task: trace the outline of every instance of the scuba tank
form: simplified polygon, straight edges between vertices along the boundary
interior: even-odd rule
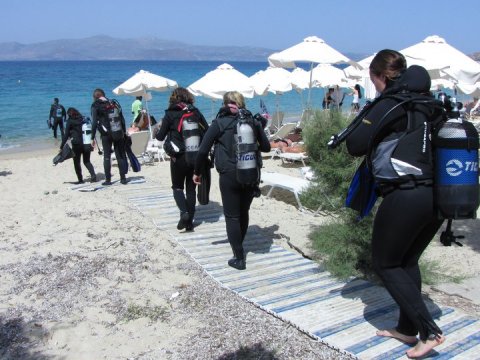
[[[239,116],[237,124],[237,162],[236,167],[237,179],[240,184],[254,184],[258,182],[259,178],[259,171],[257,163],[257,152],[258,148],[257,141],[253,127],[253,118],[243,109],[239,109]]]
[[[452,98],[446,104],[448,119],[436,132],[434,137],[435,155],[435,180],[434,184],[436,204],[439,217],[445,219],[459,219],[476,218],[476,211],[480,204],[478,159],[479,135],[473,124],[460,118],[456,99]]]
[[[182,118],[182,135],[184,139],[185,149],[185,159],[188,165],[194,166],[196,158],[200,144],[200,132],[199,125],[198,121],[190,120],[190,117],[195,113],[186,113]]]
[[[91,149],[92,135],[92,125],[91,121],[89,117],[83,117],[82,126],[82,141],[85,148]]]

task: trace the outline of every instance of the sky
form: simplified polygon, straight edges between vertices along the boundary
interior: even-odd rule
[[[60,39],[78,39],[98,35],[106,35],[119,38],[155,37],[160,39],[181,41],[191,45],[246,46],[255,46],[278,50],[282,50],[298,43],[308,36],[315,35],[342,53],[353,53],[370,54],[384,48],[399,50],[415,44],[430,35],[440,35],[451,45],[468,55],[480,50],[480,45],[477,41],[479,18],[478,0],[362,0],[332,0],[245,0],[241,1],[221,0],[105,0],[101,1],[83,0],[20,0],[10,1],[0,0],[3,5],[0,14],[0,42],[16,42],[27,44]]]

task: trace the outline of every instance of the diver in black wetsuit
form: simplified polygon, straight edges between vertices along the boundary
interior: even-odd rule
[[[67,111],[68,118],[66,124],[65,131],[65,135],[60,146],[60,151],[70,137],[72,140],[72,149],[75,155],[73,159],[75,171],[78,179],[78,184],[84,183],[80,163],[83,155],[83,163],[89,172],[91,177],[90,182],[96,182],[96,176],[94,168],[90,161],[90,154],[93,149],[90,143],[84,145],[83,138],[82,126],[84,122],[84,118],[76,108],[69,108]]]
[[[54,98],[54,102],[51,106],[49,115],[49,119],[53,133],[54,138],[57,139],[57,128],[60,128],[60,134],[63,141],[64,136],[64,122],[66,118],[66,113],[65,109],[59,102],[59,98]]]
[[[422,298],[421,291],[421,277],[418,260],[442,224],[442,220],[438,220],[434,208],[432,177],[416,181],[418,173],[407,182],[403,182],[401,186],[391,182],[386,183],[377,177],[378,171],[374,172],[375,180],[383,198],[375,217],[372,238],[372,260],[374,268],[400,309],[400,313],[397,326],[392,329],[378,331],[376,335],[396,338],[405,343],[416,344],[406,352],[411,359],[421,357],[446,340],[441,330],[435,323]],[[346,142],[349,153],[355,156],[370,156],[377,151],[377,145],[385,139],[391,139],[407,127],[407,116],[402,107],[396,109],[380,122],[383,116],[400,101],[388,98],[375,103],[363,118],[362,123],[347,137]],[[410,71],[406,69],[406,61],[402,54],[392,50],[382,50],[375,56],[370,65],[370,77],[378,92],[387,93],[396,88],[398,83],[402,85]],[[422,68],[421,76],[412,77],[415,83],[415,93],[429,94],[430,78],[427,72]],[[406,146],[408,158],[409,151],[422,146],[422,140]],[[421,169],[421,174],[429,174],[433,165],[430,159],[430,164],[425,164],[425,169]],[[374,145],[372,153],[367,153],[371,140]],[[386,129],[381,126],[387,121],[391,124]],[[416,334],[421,338],[417,343]]]
[[[228,261],[228,265],[237,269],[242,270],[246,268],[243,243],[249,224],[249,209],[255,193],[259,189],[254,186],[240,184],[237,179],[237,156],[235,139],[237,126],[239,109],[245,109],[245,100],[241,94],[235,91],[226,93],[223,98],[223,106],[205,135],[198,152],[194,174],[194,182],[198,184],[201,182],[201,170],[206,160],[211,147],[215,143],[215,166],[220,175],[219,182],[226,225],[227,236],[233,251],[234,257]],[[254,131],[260,151],[265,152],[270,151],[270,144],[260,122],[255,119],[254,123],[255,127]]]
[[[182,134],[183,121],[195,121],[198,125],[199,135],[198,139],[199,141],[208,128],[208,124],[199,110],[193,106],[194,101],[194,97],[187,89],[179,87],[172,92],[169,101],[169,106],[162,121],[161,126],[156,136],[157,140],[164,141],[167,136],[169,137],[166,141],[178,148],[178,152],[167,152],[171,159],[170,164],[171,180],[174,199],[180,211],[180,219],[177,225],[177,229],[181,230],[185,229],[189,231],[193,230],[193,223],[196,201],[196,186],[193,182],[193,164],[188,163],[185,151],[185,140]]]
[[[125,121],[122,114],[121,119],[121,127],[124,135],[118,139],[114,140],[111,132],[109,115],[106,108],[109,104],[109,100],[105,96],[105,92],[101,89],[95,89],[93,93],[94,102],[91,106],[92,126],[92,146],[93,146],[97,129],[97,127],[101,135],[103,151],[103,159],[105,175],[105,180],[101,185],[111,185],[111,150],[113,146],[120,173],[120,180],[123,185],[127,184],[126,174],[128,170],[128,165],[126,151],[126,143],[125,136],[126,132]]]

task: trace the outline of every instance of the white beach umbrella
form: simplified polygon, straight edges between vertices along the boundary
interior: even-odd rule
[[[230,65],[225,63],[208,73],[190,85],[187,89],[195,96],[205,96],[214,99],[221,99],[226,92],[231,91],[237,91],[247,98],[252,98],[254,95],[254,90],[249,77],[243,74]]]
[[[147,112],[150,135],[152,138],[152,134],[150,120],[150,116],[148,108],[148,102],[152,97],[150,91],[165,91],[179,87],[176,81],[166,78],[144,70],[141,70],[135,74],[113,90],[113,93],[117,95],[122,95],[141,96],[145,98],[146,110]]]
[[[268,59],[269,63],[274,66],[291,68],[296,67],[296,62],[304,62],[310,64],[310,76],[313,69],[314,64],[331,64],[348,63],[354,66],[359,66],[357,64],[330,46],[323,40],[315,36],[311,36],[306,38],[300,43],[277,53],[270,55]],[[309,92],[307,104],[310,105],[312,81],[310,77],[309,86]]]
[[[269,92],[275,94],[276,104],[276,111],[279,112],[279,97],[284,93],[292,90],[291,73],[283,68],[269,67],[265,70],[261,70],[256,73],[249,78],[253,87],[256,95],[264,96]]]
[[[309,88],[310,77],[310,73],[306,71],[302,68],[295,68],[291,73],[291,77],[292,87],[296,90],[303,90]]]
[[[260,95],[260,96],[265,95],[269,92],[276,94],[282,94],[292,90],[291,73],[283,68],[269,67],[265,70],[261,70],[256,73],[250,77],[251,82],[255,92],[255,94]]]
[[[348,86],[347,77],[344,71],[329,64],[318,64],[312,71],[312,86],[317,87],[333,87],[337,85],[341,87]]]
[[[420,65],[426,68],[429,72],[432,79],[444,77],[446,73],[452,79],[456,82],[467,85],[472,85],[480,80],[480,64],[450,45],[442,38],[436,35],[426,37],[423,41],[399,51],[407,58],[407,65]]]
[[[114,89],[113,92],[118,95],[147,96],[147,91],[165,91],[176,88],[178,85],[176,81],[160,76],[144,70],[141,70],[121,84]]]

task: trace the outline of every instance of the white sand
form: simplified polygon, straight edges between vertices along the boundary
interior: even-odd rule
[[[172,295],[200,280],[199,275],[189,267],[190,260],[180,248],[170,241],[166,233],[156,230],[151,221],[129,207],[122,195],[114,188],[98,192],[84,193],[68,189],[76,179],[72,161],[53,167],[51,161],[57,150],[44,150],[34,154],[0,154],[0,184],[2,211],[0,273],[0,319],[3,323],[17,319],[25,337],[29,339],[19,343],[33,345],[22,350],[29,354],[37,352],[45,356],[73,359],[126,358],[155,350],[172,348],[184,339],[196,335],[201,327],[199,314],[185,314]],[[275,236],[277,243],[288,247],[286,238],[308,254],[308,235],[312,227],[320,225],[326,219],[297,211],[293,195],[276,191],[274,199],[263,197],[254,200],[250,214],[251,224]],[[428,249],[426,258],[438,260],[447,273],[468,276],[480,276],[480,263],[479,220],[462,222],[462,230],[467,236],[462,247],[445,248],[436,240]],[[141,174],[150,182],[170,182],[169,162],[143,166]],[[280,160],[265,160],[265,169],[300,176],[298,166],[282,166]],[[218,187],[218,177],[214,171],[211,200],[221,203]],[[97,173],[103,173],[102,158],[95,153],[91,156]],[[112,171],[114,179],[118,179],[118,170],[115,166]]]

